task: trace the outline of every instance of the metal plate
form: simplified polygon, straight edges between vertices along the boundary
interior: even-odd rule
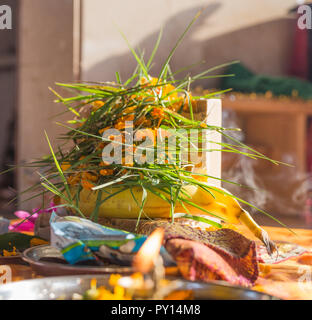
[[[72,299],[74,293],[83,294],[90,288],[90,280],[96,278],[98,286],[107,286],[109,277],[109,275],[96,276],[90,275],[85,275],[83,276],[74,276],[47,278],[29,280],[6,284],[0,286],[0,300],[41,300]],[[232,286],[226,283],[220,282],[207,283],[179,280],[178,289],[185,290],[193,290],[194,298],[198,300],[272,300],[277,298],[244,288]]]
[[[12,264],[24,265],[28,264],[24,261],[23,262],[22,255],[20,254],[18,254],[14,256],[0,256],[0,265],[7,264]]]
[[[133,272],[133,267],[125,267],[109,264],[102,266],[78,265],[72,265],[68,264],[59,251],[55,248],[51,246],[47,245],[41,245],[31,248],[27,249],[23,252],[22,256],[23,260],[29,264],[35,272],[41,275],[46,276],[58,276],[69,275],[92,274],[107,274],[114,273],[125,274],[129,274]]]

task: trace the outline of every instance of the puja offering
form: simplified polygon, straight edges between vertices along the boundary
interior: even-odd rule
[[[228,299],[275,299],[276,292],[266,294],[261,281],[270,272],[266,267],[300,257],[309,251],[302,246],[274,241],[267,229],[260,226],[249,212],[248,207],[272,219],[292,236],[296,233],[264,210],[231,193],[221,186],[221,182],[237,184],[221,178],[220,174],[212,175],[213,157],[216,153],[225,152],[254,159],[261,159],[275,165],[283,164],[264,155],[234,137],[233,132],[240,130],[224,128],[221,123],[214,123],[209,116],[224,90],[197,96],[191,93],[191,86],[196,81],[214,77],[211,73],[232,63],[222,65],[178,79],[180,71],[173,72],[170,67],[171,58],[187,32],[199,16],[198,13],[178,39],[157,74],[153,76],[153,61],[162,36],[162,30],[148,60],[134,49],[122,33],[137,64],[132,76],[124,81],[116,71],[116,79],[109,82],[91,82],[55,83],[62,91],[71,93],[65,96],[50,88],[56,97],[55,103],[62,103],[72,116],[66,123],[56,123],[67,130],[59,136],[61,143],[57,146],[51,143],[48,133],[44,133],[51,153],[26,165],[39,175],[39,181],[28,190],[30,199],[40,199],[42,206],[30,212],[16,211],[18,220],[10,223],[0,218],[0,259],[17,255],[35,273],[34,278],[40,276],[45,278],[0,285],[0,299],[99,300],[161,300]]]

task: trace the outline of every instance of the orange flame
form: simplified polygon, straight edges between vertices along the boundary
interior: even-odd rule
[[[143,273],[147,273],[153,268],[155,260],[158,257],[163,240],[164,236],[164,230],[161,228],[159,228],[154,231],[151,234],[144,243],[137,254],[134,259],[133,267],[138,271]]]

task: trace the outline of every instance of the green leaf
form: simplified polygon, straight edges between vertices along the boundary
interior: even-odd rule
[[[218,228],[222,228],[222,225],[214,221],[207,218],[206,218],[199,216],[189,214],[185,214],[178,217],[180,218],[184,218],[193,220],[206,223],[210,225],[214,226]]]
[[[144,60],[140,58],[139,57],[136,52],[132,47],[125,35],[118,27],[118,31],[119,31],[121,35],[124,39],[128,46],[128,47],[132,53],[144,74],[147,78],[148,80],[149,74],[148,76],[148,71],[144,63]]]
[[[137,230],[141,217],[141,216],[144,211],[144,206],[147,199],[147,192],[144,186],[142,185],[144,184],[141,184],[142,190],[142,197],[140,206],[140,210],[138,216],[137,222],[136,225],[135,230]]]
[[[148,60],[147,64],[147,68],[149,68],[150,67],[155,55],[157,51],[162,37],[163,29],[164,28],[161,28],[155,45],[149,60]]]
[[[71,194],[68,186],[67,181],[65,177],[57,159],[55,155],[51,144],[47,134],[44,130],[46,138],[48,142],[50,150],[54,160],[55,164],[56,167],[63,182],[65,187],[68,198],[72,199],[71,198]]]
[[[158,81],[160,81],[160,79],[162,79],[164,73],[175,51],[180,44],[191,27],[195,22],[197,20],[201,13],[201,11],[199,11],[188,25],[187,27],[178,40],[169,54],[169,55],[166,60],[161,69],[158,77]]]
[[[95,206],[94,210],[91,215],[90,218],[90,220],[92,220],[96,222],[98,221],[98,215],[99,209],[101,205],[102,193],[101,189],[99,192],[98,190],[98,193]]]

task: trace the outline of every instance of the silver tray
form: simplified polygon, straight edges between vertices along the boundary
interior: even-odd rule
[[[0,256],[0,265],[7,264],[13,264],[24,265],[28,264],[22,259],[22,254],[18,253],[20,254],[18,254],[14,256]]]
[[[41,275],[46,276],[57,276],[70,275],[93,274],[108,274],[112,273],[127,274],[133,273],[133,268],[125,266],[125,267],[108,264],[100,266],[72,265],[68,264],[59,251],[55,248],[51,246],[47,245],[41,245],[39,246],[33,247],[25,250],[22,255],[22,259],[30,265],[35,272]]]
[[[96,276],[90,275],[84,275],[82,276],[77,276],[55,277],[30,280],[21,281],[8,284],[0,285],[0,300],[56,300],[58,299],[71,300],[74,294],[84,294],[86,290],[90,289],[90,280],[96,278],[98,286],[107,286],[108,284],[109,275]],[[193,290],[194,298],[198,300],[273,300],[277,298],[241,287],[233,286],[226,283],[220,282],[205,283],[201,282],[194,282],[182,280],[178,280],[179,283],[177,289],[186,290]]]

